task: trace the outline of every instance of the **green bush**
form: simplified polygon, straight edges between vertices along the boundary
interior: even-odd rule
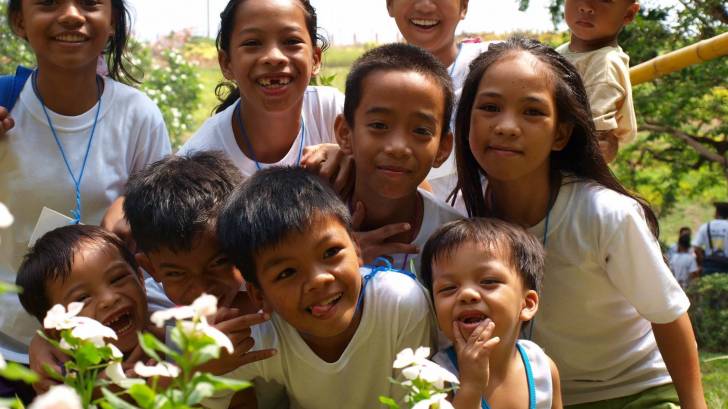
[[[728,352],[728,274],[715,274],[702,277],[690,285],[687,292],[691,302],[691,306],[689,312],[701,350],[720,352]]]

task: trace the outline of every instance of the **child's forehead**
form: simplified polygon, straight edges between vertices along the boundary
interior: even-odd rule
[[[446,274],[450,276],[464,275],[470,272],[467,268],[457,268],[460,267],[471,267],[473,271],[479,270],[484,271],[489,269],[495,264],[502,266],[507,272],[520,277],[521,275],[515,267],[512,254],[512,250],[509,245],[500,240],[494,240],[486,243],[482,242],[467,241],[453,245],[436,254],[433,261],[433,279],[435,279],[441,274]]]
[[[383,104],[415,110],[420,106],[444,105],[445,99],[445,92],[436,78],[432,75],[412,69],[376,69],[368,73],[362,80],[361,102],[356,110],[370,109],[372,105]],[[404,102],[401,97],[403,93],[413,91],[427,94],[428,98],[409,99]]]

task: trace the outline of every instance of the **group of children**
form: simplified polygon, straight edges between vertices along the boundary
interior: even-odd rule
[[[615,39],[639,8],[633,0],[567,0],[565,7],[572,40],[558,51],[522,37],[489,44],[455,41],[455,27],[467,14],[468,0],[386,0],[386,6],[409,45],[389,44],[365,52],[351,67],[344,95],[332,88],[307,85],[320,68],[325,41],[318,35],[316,12],[308,0],[231,0],[223,12],[217,40],[220,66],[230,91],[213,117],[172,157],[158,110],[141,93],[116,81],[126,77],[123,56],[128,30],[126,7],[122,0],[40,2],[15,0],[9,2],[9,22],[36,53],[38,66],[11,113],[0,107],[0,150],[3,154],[0,197],[17,216],[17,226],[2,236],[4,268],[13,273],[42,206],[64,209],[74,203],[75,224],[52,230],[37,240],[16,271],[22,305],[39,320],[54,303],[85,302],[83,313],[116,329],[128,365],[143,357],[133,334],[148,327],[148,312],[171,304],[187,304],[203,293],[217,295],[221,309],[210,321],[232,339],[236,349],[200,370],[254,381],[254,389],[206,401],[207,407],[375,408],[380,395],[401,397],[402,391],[389,382],[396,353],[407,347],[432,346],[438,351],[432,358],[459,375],[461,387],[450,396],[455,408],[636,408],[705,407],[687,299],[663,261],[657,241],[657,219],[647,203],[625,190],[606,165],[636,130],[625,61]],[[0,351],[21,363],[35,327],[19,310],[17,299],[4,298]],[[31,347],[31,366],[59,365],[52,351],[36,337]],[[110,79],[96,74],[98,56],[108,53]],[[2,393],[16,393],[18,386],[2,381]],[[106,229],[129,233],[124,243]]]

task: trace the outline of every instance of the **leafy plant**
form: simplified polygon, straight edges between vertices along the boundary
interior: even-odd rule
[[[691,306],[689,312],[700,347],[704,350],[718,352],[728,352],[728,316],[728,274],[715,274],[699,278],[692,283],[687,292],[691,302]]]

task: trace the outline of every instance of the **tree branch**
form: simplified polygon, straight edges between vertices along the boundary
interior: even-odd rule
[[[647,123],[640,126],[639,129],[645,131],[666,133],[675,136],[675,137],[684,141],[695,150],[701,156],[713,162],[719,163],[720,165],[725,166],[728,164],[725,157],[717,153],[710,150],[698,141],[700,139],[706,139],[708,138],[695,137],[675,128],[654,124]]]

